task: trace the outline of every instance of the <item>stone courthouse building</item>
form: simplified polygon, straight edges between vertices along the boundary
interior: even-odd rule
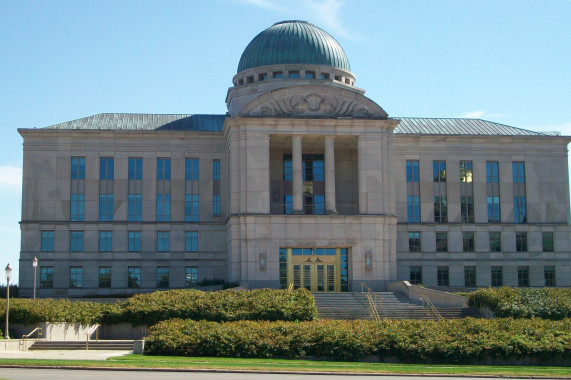
[[[40,297],[116,294],[195,286],[202,279],[221,279],[254,287],[287,288],[290,284],[316,291],[361,291],[361,282],[382,291],[390,281],[405,280],[433,287],[530,286],[571,286],[570,222],[567,153],[569,137],[530,131],[478,119],[392,118],[359,88],[344,51],[331,35],[310,23],[299,21],[278,22],[255,37],[244,50],[226,97],[227,115],[101,114],[38,129],[19,129],[24,141],[23,194],[21,227],[20,290],[25,297],[32,294],[34,272],[31,260],[38,257],[37,280]]]

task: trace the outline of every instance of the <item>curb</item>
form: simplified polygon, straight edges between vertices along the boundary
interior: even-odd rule
[[[203,369],[181,368],[147,368],[109,367],[61,366],[36,366],[14,365],[0,365],[0,368],[18,368],[41,369],[79,370],[118,371],[160,372],[218,373],[240,373],[263,374],[315,375],[338,376],[410,376],[433,377],[451,377],[474,378],[537,379],[553,379],[555,377],[541,376],[534,376],[526,375],[518,376],[490,374],[440,374],[434,373],[430,374],[418,373],[366,373],[344,372],[335,372],[317,371],[313,372],[295,371],[240,370],[224,369]],[[571,379],[571,377],[556,377],[555,379]]]

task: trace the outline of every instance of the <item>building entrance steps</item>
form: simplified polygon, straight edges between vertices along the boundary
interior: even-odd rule
[[[354,320],[358,319],[369,320],[373,319],[369,307],[369,303],[367,297],[367,293],[338,293],[331,292],[327,293],[312,293],[315,298],[319,319],[345,319]],[[437,320],[438,318],[434,313],[428,310],[419,303],[400,297],[392,292],[376,292],[377,295],[381,297],[382,301],[377,301],[376,306],[380,318],[393,319],[410,319]],[[480,317],[475,309],[458,307],[450,308],[438,307],[437,309],[441,316],[446,319],[463,318],[469,316]]]
[[[28,350],[86,350],[86,341],[51,341],[39,339],[30,346]],[[134,347],[134,340],[102,340],[94,341],[90,340],[88,346],[88,350],[105,350],[109,351],[113,350],[122,351],[133,351]]]

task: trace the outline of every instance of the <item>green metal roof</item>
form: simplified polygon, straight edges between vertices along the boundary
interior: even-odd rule
[[[506,136],[538,136],[555,135],[552,133],[546,133],[536,132],[484,120],[478,119],[454,118],[404,118],[395,117],[401,121],[393,133],[402,134],[441,135],[483,135]]]
[[[143,114],[121,113],[103,113],[46,127],[43,129],[108,130],[178,130],[201,131],[208,131],[221,132],[226,115],[200,115],[178,114]]]
[[[215,115],[163,114],[103,113],[46,127],[44,129],[73,130],[168,130],[221,132],[227,115]],[[445,118],[415,118],[399,117],[400,122],[394,132],[398,134],[425,135],[469,135],[506,136],[557,136],[558,134],[551,132],[536,132],[479,119]]]
[[[238,67],[237,73],[256,67],[278,64],[309,64],[324,65],[350,71],[349,61],[344,51],[340,45],[330,34],[308,22],[295,20],[278,22],[260,33],[248,44],[241,57]]]

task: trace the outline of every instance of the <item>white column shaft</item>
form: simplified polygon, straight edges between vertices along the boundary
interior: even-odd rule
[[[333,214],[337,213],[336,208],[335,178],[335,159],[334,157],[335,153],[334,148],[335,136],[326,136],[325,139],[325,210],[327,214]]]
[[[293,135],[292,138],[292,164],[293,205],[293,213],[303,213],[303,195],[302,172],[302,137],[299,135]]]

